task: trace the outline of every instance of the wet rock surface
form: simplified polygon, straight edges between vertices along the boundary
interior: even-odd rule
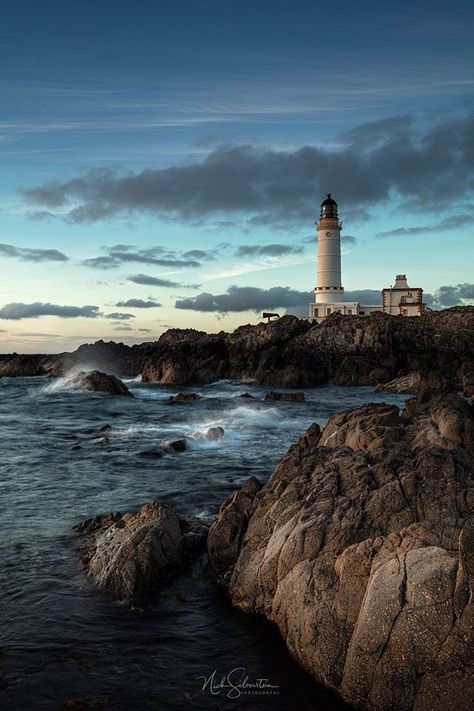
[[[190,393],[182,392],[168,398],[168,403],[173,404],[193,402],[203,399],[202,396],[196,393]]]
[[[69,387],[73,388],[77,386],[77,388],[83,391],[102,392],[114,395],[133,397],[126,385],[114,375],[110,375],[97,370],[91,370],[93,371],[79,372],[68,378]]]
[[[265,400],[276,401],[305,402],[305,396],[303,392],[285,392],[269,391],[265,396]]]
[[[146,601],[183,568],[191,554],[199,550],[205,543],[208,527],[201,519],[179,517],[174,511],[160,501],[154,501],[145,505],[135,512],[124,513],[116,512],[101,515],[78,524],[73,528],[81,538],[84,548],[82,562],[87,575],[96,586],[122,599],[135,602]]]
[[[263,487],[251,479],[224,503],[208,537],[210,568],[218,582],[226,586],[232,603],[244,611],[261,614],[276,623],[292,655],[320,682],[333,689],[355,707],[379,711],[408,709],[442,711],[473,708],[474,690],[474,408],[455,394],[441,394],[426,390],[408,402],[402,414],[393,406],[375,404],[341,412],[331,417],[323,429],[313,424],[296,444],[292,446]]]

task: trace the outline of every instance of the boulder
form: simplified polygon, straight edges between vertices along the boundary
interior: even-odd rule
[[[88,576],[96,586],[111,593],[119,598],[135,602],[145,601],[181,569],[190,555],[204,545],[208,527],[202,520],[181,518],[161,501],[152,501],[135,512],[127,513],[114,512],[89,519],[75,526],[74,530],[80,535],[84,546],[82,562]]]
[[[193,402],[203,399],[203,397],[196,393],[189,393],[183,392],[185,393],[179,393],[175,395],[168,398],[168,404],[175,404]]]
[[[110,375],[97,370],[82,371],[68,377],[68,388],[72,389],[76,388],[81,391],[103,392],[114,395],[133,397],[126,385],[114,375]]]
[[[172,440],[168,441],[163,444],[163,448],[165,452],[172,453],[176,453],[183,452],[187,450],[187,443],[185,437]]]
[[[219,426],[209,428],[206,432],[196,431],[193,435],[193,439],[200,440],[214,441],[224,438],[225,432],[223,428]]]
[[[264,400],[282,401],[301,402],[305,402],[305,396],[303,392],[285,392],[269,391],[265,396]]]
[[[277,625],[291,653],[317,681],[331,688],[355,707],[375,711],[472,709],[474,684],[474,409],[459,396],[425,390],[408,402],[402,414],[393,406],[373,403],[332,416],[322,431],[315,424],[290,448],[263,488],[247,484],[224,503],[208,537],[209,566],[217,581],[226,587],[232,603],[243,610],[263,615]]]

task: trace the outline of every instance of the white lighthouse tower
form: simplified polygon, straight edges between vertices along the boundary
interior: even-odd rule
[[[337,203],[329,193],[321,205],[320,218],[316,224],[317,232],[317,282],[315,290],[315,302],[310,304],[309,317],[321,321],[327,316],[334,312],[349,314],[358,314],[358,303],[344,302],[344,290],[342,285],[341,268],[341,235],[342,224],[339,220]]]
[[[319,222],[316,223],[318,240],[317,259],[317,283],[315,291],[315,302],[328,304],[343,301],[343,290],[341,276],[341,261],[340,234],[342,226],[338,218],[338,205],[329,192],[326,199],[322,202]]]

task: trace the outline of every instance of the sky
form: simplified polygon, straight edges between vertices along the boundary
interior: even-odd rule
[[[426,303],[433,308],[474,303],[474,5],[464,0],[397,1],[241,0],[1,0],[0,13],[0,352],[61,352],[101,338],[130,344],[157,339],[169,326],[217,331],[259,321],[264,310],[305,315],[315,286],[316,220],[327,191],[337,199],[342,222],[343,280],[347,299],[376,304],[397,273],[407,273],[410,285],[424,288]]]

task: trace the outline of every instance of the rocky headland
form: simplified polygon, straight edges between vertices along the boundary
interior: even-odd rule
[[[373,710],[468,711],[474,702],[474,407],[455,394],[425,394],[408,401],[403,412],[391,405],[370,404],[334,415],[322,430],[314,424],[288,452],[263,487],[253,477],[224,503],[208,537],[209,562],[214,576],[225,587],[233,604],[245,611],[263,615],[277,625],[291,653],[317,681],[333,689],[354,707]]]
[[[119,343],[99,341],[79,347],[75,352],[52,355],[0,355],[0,376],[28,376],[41,375],[62,376],[73,370],[99,369],[117,375],[141,376],[144,382],[182,385],[205,384],[224,378],[254,380],[258,383],[279,387],[306,387],[331,382],[337,385],[380,385],[392,390],[415,391],[428,385],[450,390],[463,389],[467,396],[474,395],[474,306],[427,312],[418,318],[405,318],[376,313],[368,317],[348,316],[334,313],[319,325],[289,315],[270,323],[243,326],[230,333],[222,332],[211,334],[191,329],[169,329],[155,342],[129,346]]]
[[[121,598],[144,601],[172,577],[202,548],[207,537],[208,575],[225,589],[232,604],[246,612],[262,615],[277,626],[292,656],[318,681],[334,691],[354,707],[374,711],[469,711],[474,701],[474,406],[455,393],[425,390],[406,402],[403,411],[390,404],[369,404],[334,414],[322,429],[314,423],[283,458],[265,484],[252,477],[225,501],[208,532],[208,522],[181,517],[157,500],[132,513],[102,515],[76,526],[84,546],[83,564],[93,583]]]

